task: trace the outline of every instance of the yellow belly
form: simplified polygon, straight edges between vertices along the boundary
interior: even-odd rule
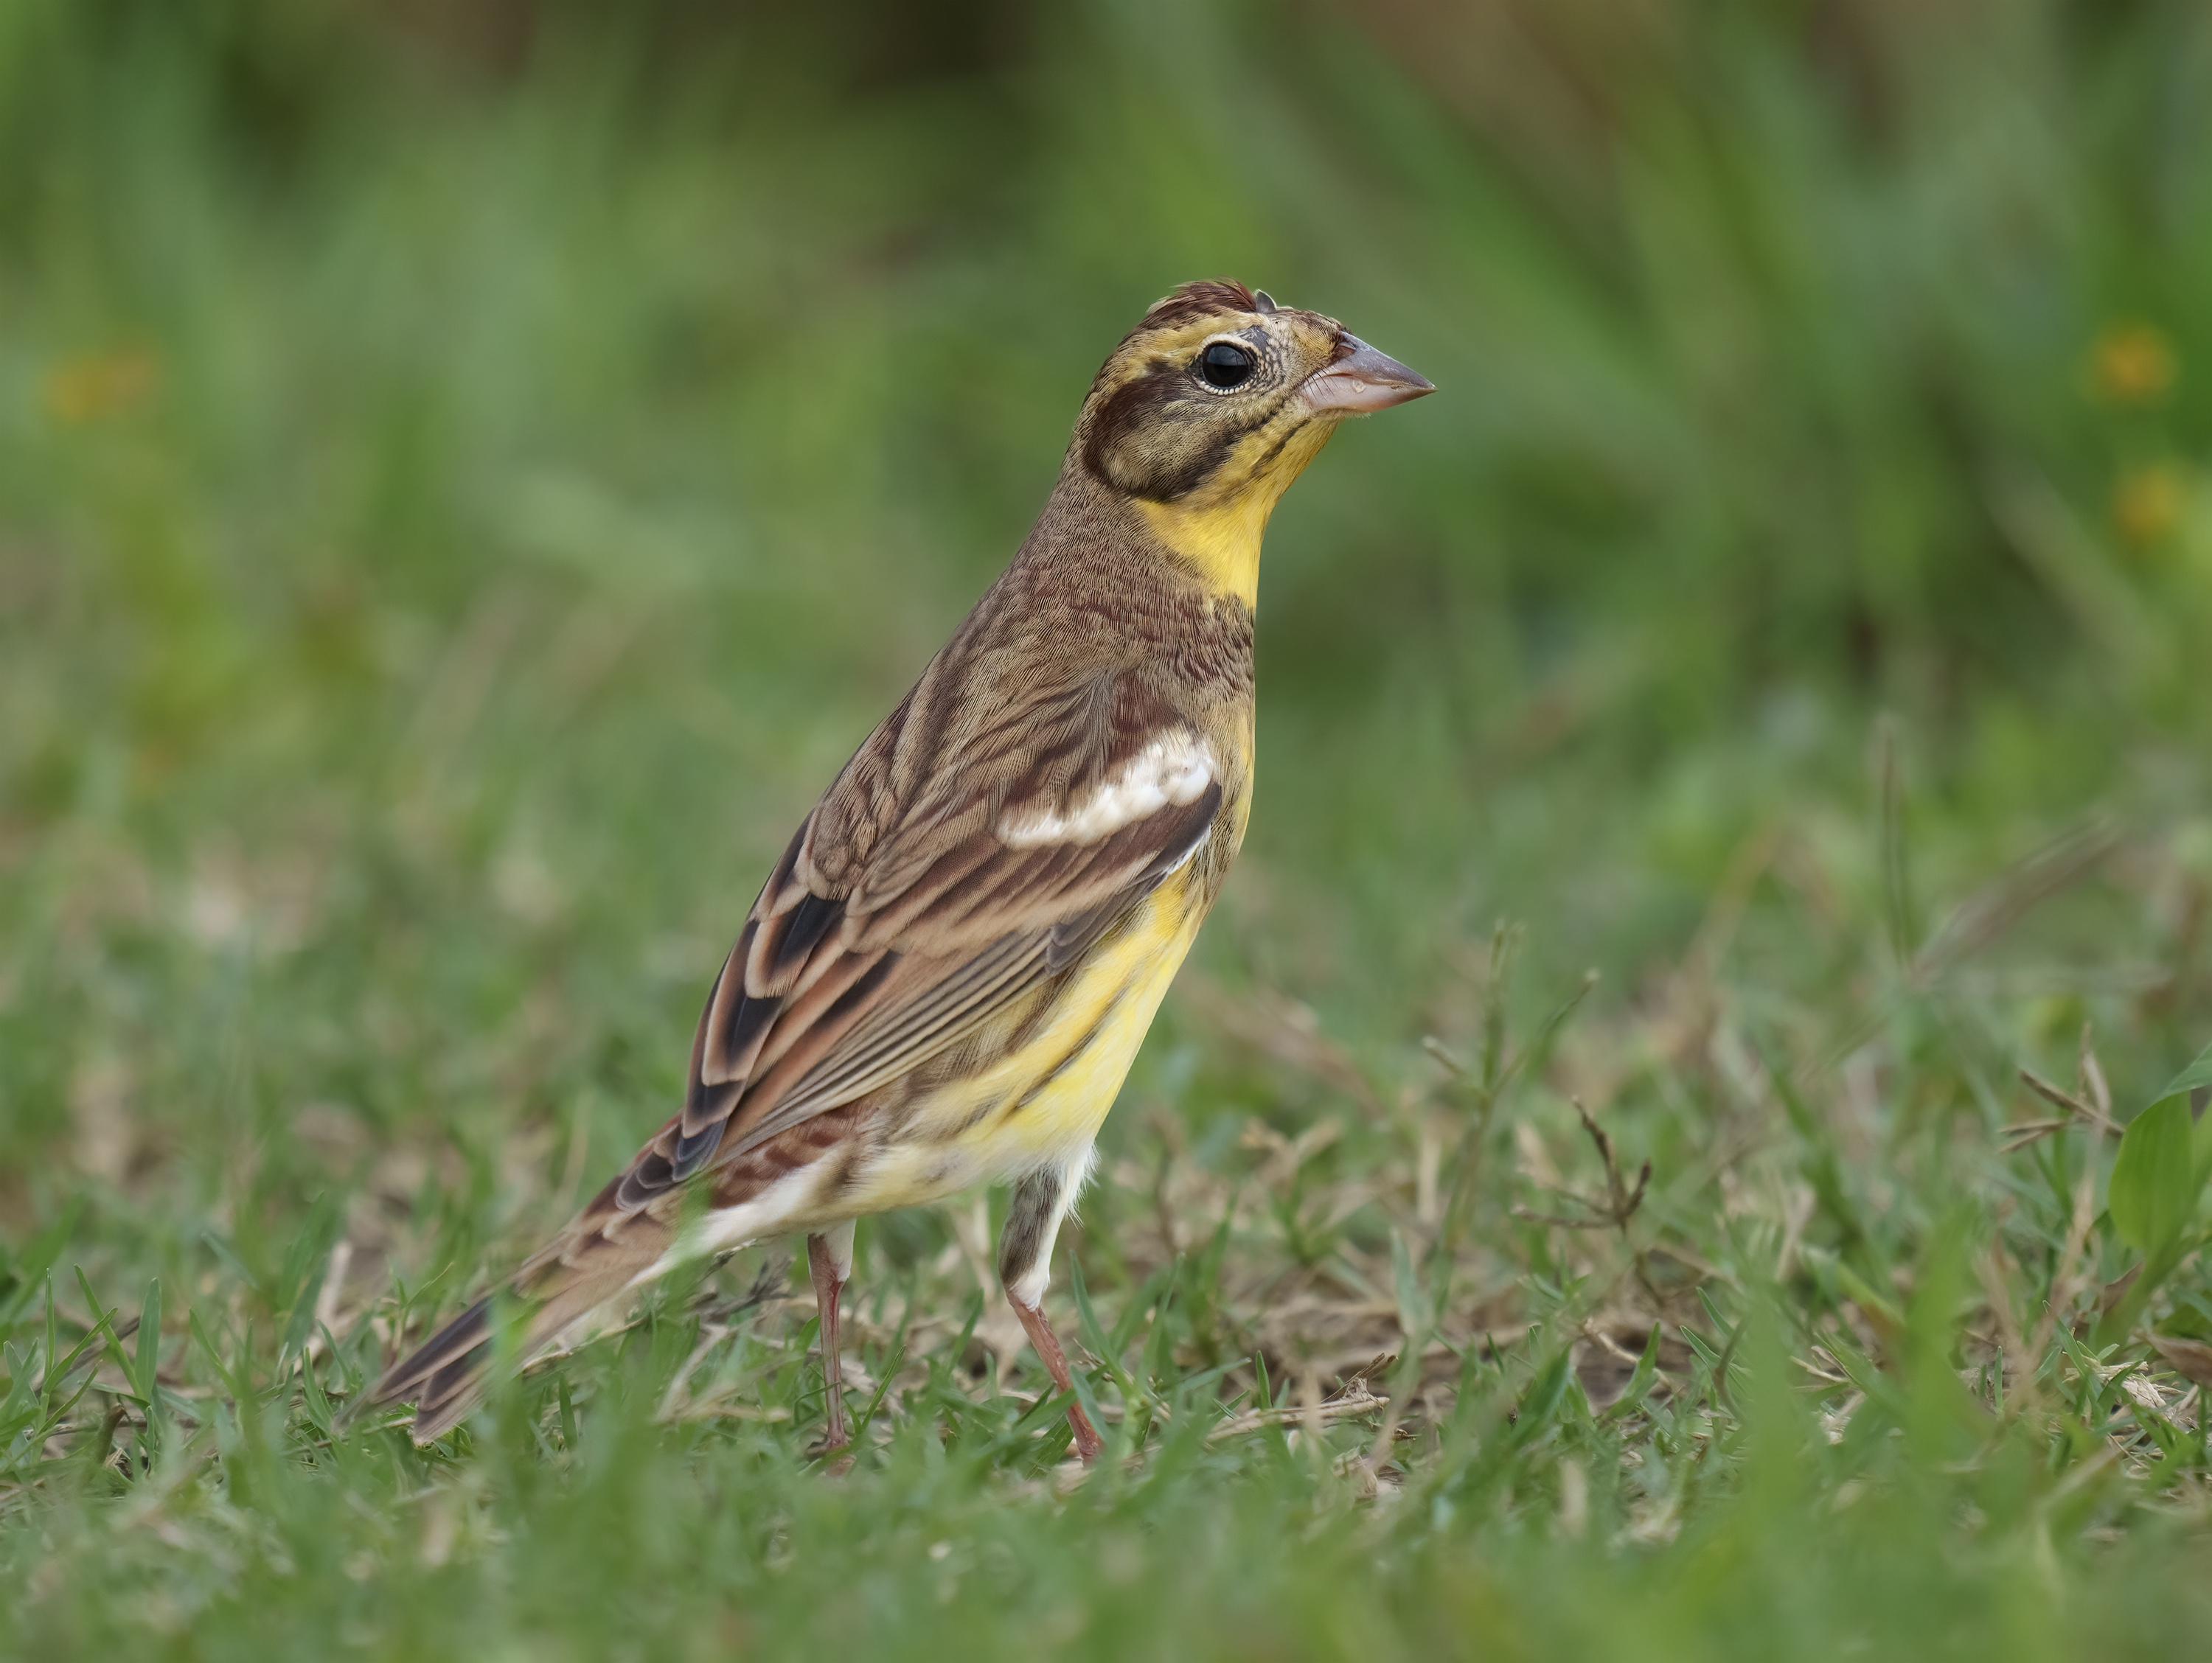
[[[932,1202],[979,1181],[1006,1179],[1067,1158],[1090,1146],[1113,1103],[1172,979],[1194,938],[1203,910],[1193,905],[1188,870],[1160,886],[1119,933],[1066,988],[1046,1023],[1027,1043],[970,1078],[949,1085],[915,1109],[848,1195],[866,1212]]]

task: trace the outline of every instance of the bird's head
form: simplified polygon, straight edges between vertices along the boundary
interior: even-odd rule
[[[1112,491],[1133,501],[1165,544],[1217,586],[1251,601],[1255,592],[1259,539],[1272,507],[1345,417],[1388,408],[1433,391],[1432,383],[1358,339],[1328,316],[1276,304],[1267,294],[1226,280],[1188,282],[1154,305],[1102,367],[1079,417],[1069,462]]]

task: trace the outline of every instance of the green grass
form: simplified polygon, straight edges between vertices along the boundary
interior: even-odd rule
[[[1958,27],[1863,7],[1721,6],[1652,31],[1599,8],[1605,29],[1266,8],[842,9],[812,25],[669,5],[612,38],[580,6],[486,9],[535,31],[437,32],[411,8],[26,3],[0,9],[0,1653],[197,1658],[780,1655],[2100,1657],[2189,1645],[2212,1618],[2212,1473],[2203,1404],[2212,1280],[2190,1099],[2113,1138],[2212,1037],[2212,33],[2182,6],[1984,8]],[[850,1473],[820,1471],[811,1304],[775,1242],[663,1290],[630,1326],[526,1374],[428,1451],[356,1399],[400,1340],[534,1246],[666,1113],[707,980],[797,816],[1020,538],[1096,361],[1170,282],[1225,270],[1330,313],[1440,382],[1442,395],[1345,434],[1279,513],[1262,592],[1261,785],[1245,860],[1138,1064],[1051,1296],[1110,1440],[1087,1477],[977,1267],[999,1198],[867,1223],[848,1312],[868,1423]]]

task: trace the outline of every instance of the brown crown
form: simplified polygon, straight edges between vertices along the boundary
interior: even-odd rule
[[[1261,310],[1254,292],[1240,282],[1227,279],[1203,279],[1183,283],[1148,309],[1140,328],[1168,327],[1197,321],[1207,317],[1227,313],[1251,313]]]

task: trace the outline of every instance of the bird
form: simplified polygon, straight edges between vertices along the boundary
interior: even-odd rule
[[[675,1267],[769,1237],[805,1235],[825,1392],[823,1454],[848,1447],[839,1324],[859,1217],[940,1200],[987,1181],[1012,1187],[996,1267],[1005,1293],[1066,1409],[1073,1448],[1086,1465],[1102,1450],[1044,1306],[1055,1239],[1096,1165],[1096,1138],[1174,975],[1220,892],[1249,824],[1255,766],[1254,634],[1262,535],[1278,501],[1343,421],[1431,393],[1433,384],[1323,316],[1224,278],[1186,282],[1152,306],[1097,373],[1047,503],[1009,565],[832,781],[774,867],[713,983],[695,1033],[682,1107],[561,1232],[511,1276],[386,1371],[369,1400],[414,1404],[413,1438],[428,1444],[462,1421],[482,1397],[495,1353],[526,1358],[587,1327],[597,1313]]]

